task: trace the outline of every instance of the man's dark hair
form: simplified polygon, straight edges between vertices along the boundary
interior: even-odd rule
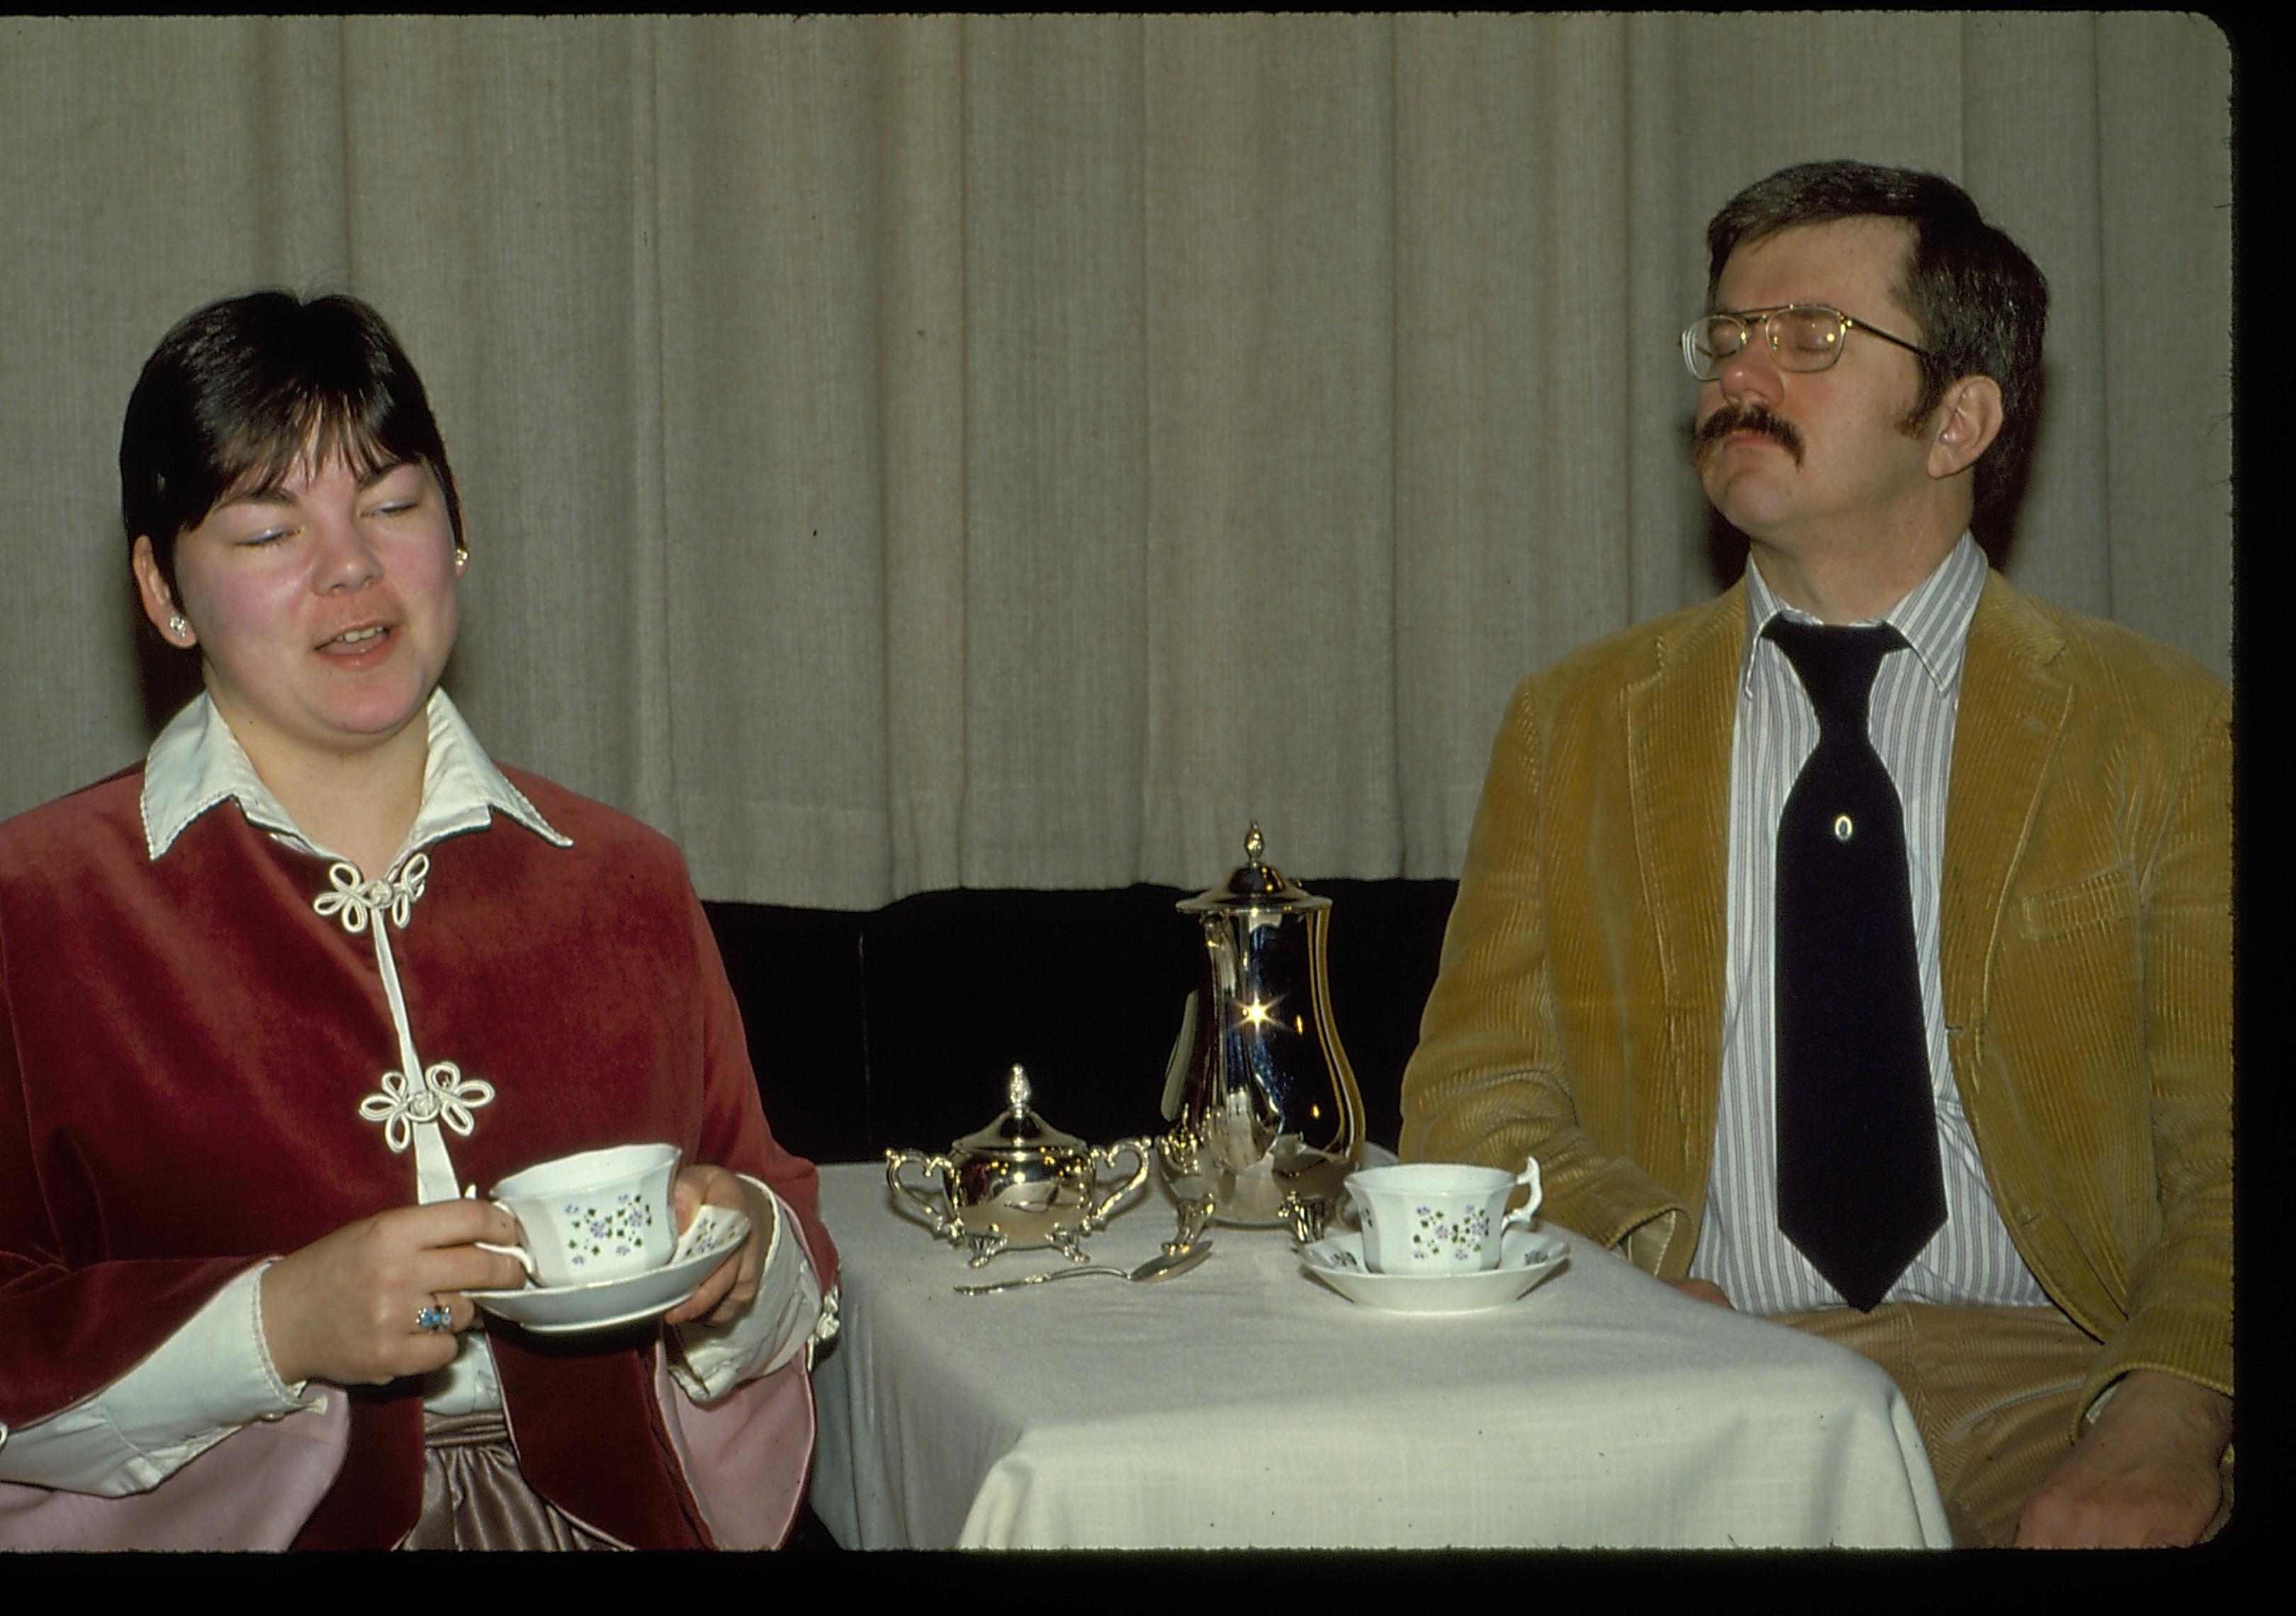
[[[1923,392],[1905,422],[1910,431],[1929,416],[1958,377],[1989,376],[2001,390],[2003,420],[1996,439],[1974,468],[1974,508],[1986,512],[2021,485],[2036,431],[2047,293],[2046,280],[2032,261],[2004,232],[1984,221],[1972,200],[1957,185],[1933,174],[1839,160],[1788,167],[1743,189],[1715,215],[1706,230],[1710,253],[1709,306],[1731,252],[1790,226],[1864,217],[1899,217],[1913,226],[1913,247],[1895,291],[1921,328]]]
[[[351,296],[332,295],[307,300],[274,290],[220,300],[187,316],[168,332],[144,365],[127,406],[119,450],[123,518],[128,540],[148,536],[161,575],[174,592],[176,542],[234,492],[268,486],[285,477],[308,451],[319,464],[341,455],[357,477],[405,461],[423,463],[439,482],[457,545],[463,537],[456,488],[423,385],[396,337],[374,309]]]

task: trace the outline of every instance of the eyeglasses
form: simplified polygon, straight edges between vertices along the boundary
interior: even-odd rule
[[[1753,326],[1762,329],[1775,362],[1781,370],[1797,373],[1822,372],[1837,363],[1848,331],[1861,330],[1927,358],[1927,350],[1827,306],[1797,305],[1702,316],[1685,328],[1682,336],[1684,359],[1692,374],[1702,382],[1718,379],[1727,361],[1746,348]]]

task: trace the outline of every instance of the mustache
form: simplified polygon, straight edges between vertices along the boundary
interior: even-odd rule
[[[1758,401],[1726,404],[1693,428],[1692,447],[1694,459],[1701,463],[1727,437],[1741,431],[1768,437],[1784,447],[1798,467],[1803,463],[1804,445],[1798,427]]]

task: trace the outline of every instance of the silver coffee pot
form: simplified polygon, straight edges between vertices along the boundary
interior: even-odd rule
[[[1334,1026],[1329,1001],[1325,953],[1330,900],[1307,892],[1263,860],[1264,840],[1255,821],[1244,842],[1245,860],[1224,882],[1176,906],[1201,922],[1205,948],[1203,977],[1186,1003],[1168,1072],[1161,1112],[1170,1126],[1157,1142],[1167,1184],[1182,1202],[1208,1202],[1214,1219],[1234,1226],[1299,1225],[1301,1206],[1328,1207],[1361,1157],[1365,1126],[1360,1094]]]

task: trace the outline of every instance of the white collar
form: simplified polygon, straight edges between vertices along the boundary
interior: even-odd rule
[[[1865,623],[1885,623],[1898,629],[1939,693],[1949,695],[1956,685],[1966,646],[1967,633],[1989,568],[1983,553],[1967,530],[1930,576],[1882,614]],[[1783,613],[1796,620],[1816,625],[1820,619],[1779,601],[1750,555],[1745,574],[1747,591],[1746,635],[1741,659],[1741,688],[1751,680],[1754,659],[1764,642],[1763,630],[1771,618]]]
[[[140,803],[150,858],[157,862],[193,820],[226,800],[236,800],[248,820],[300,849],[332,858],[340,856],[310,841],[257,774],[242,746],[204,693],[170,720],[148,752]],[[450,834],[487,828],[492,813],[500,812],[559,848],[571,845],[496,767],[442,688],[437,689],[426,706],[427,752],[422,801],[408,836],[390,866],[395,869],[412,853]]]

